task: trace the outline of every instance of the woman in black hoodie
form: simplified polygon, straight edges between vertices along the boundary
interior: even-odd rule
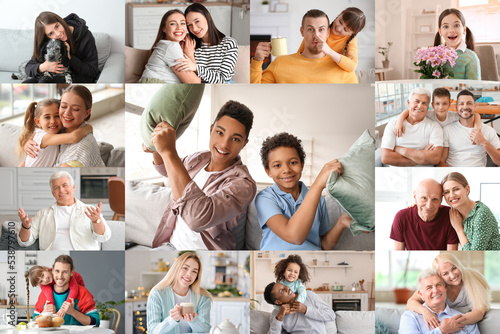
[[[39,14],[35,22],[34,37],[34,47],[33,56],[26,66],[26,75],[31,78],[23,82],[26,83],[34,83],[39,82],[37,75],[46,71],[58,73],[63,73],[65,67],[60,63],[47,61],[40,63],[37,61],[40,57],[40,50],[44,42],[50,39],[58,39],[64,42],[68,50],[69,58],[69,67],[72,73],[73,83],[91,83],[96,82],[99,76],[98,61],[98,55],[94,37],[87,26],[85,20],[72,13],[63,19],[58,15],[54,13],[46,11]]]

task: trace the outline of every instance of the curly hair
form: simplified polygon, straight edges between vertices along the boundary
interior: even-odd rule
[[[275,305],[276,299],[276,297],[272,294],[272,290],[274,287],[275,283],[273,282],[266,286],[264,293],[264,297],[267,303],[274,305]]]
[[[284,147],[295,148],[299,156],[301,163],[304,164],[305,159],[306,155],[302,146],[301,140],[294,136],[285,132],[283,132],[266,138],[262,145],[260,152],[262,163],[265,169],[268,170],[269,168],[269,158],[268,156],[271,151],[280,147]]]
[[[310,276],[307,267],[302,260],[300,256],[296,254],[292,254],[285,259],[279,261],[276,265],[274,270],[274,274],[277,282],[285,280],[285,273],[286,269],[290,263],[294,263],[300,266],[299,278],[302,282],[304,284],[310,281]]]

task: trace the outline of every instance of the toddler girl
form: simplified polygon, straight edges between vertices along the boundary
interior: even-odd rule
[[[30,139],[34,140],[40,149],[36,158],[27,156],[25,161],[20,164],[20,167],[53,167],[56,161],[59,151],[59,144],[68,144],[78,142],[88,134],[92,132],[92,128],[89,124],[72,133],[59,133],[62,128],[62,123],[59,116],[59,111],[60,101],[56,99],[51,99],[47,98],[40,101],[30,103],[26,111],[23,129],[19,138],[18,154],[21,156],[24,150],[24,146]]]
[[[326,41],[324,41],[322,50],[326,55],[330,56],[339,67],[339,71],[345,71],[343,83],[358,83],[355,73],[358,61],[356,35],[364,28],[366,20],[365,14],[359,9],[355,7],[349,7],[342,11],[330,25],[330,33]],[[298,52],[304,51],[304,40],[299,48]]]
[[[54,282],[52,273],[50,269],[44,266],[33,266],[29,271],[26,277],[26,281],[28,282],[28,278],[34,288],[39,285],[48,302],[55,305],[52,286]],[[71,277],[69,283],[69,287],[70,291],[68,297],[66,301],[70,302],[77,298],[79,290],[79,285],[84,287],[85,285],[83,279],[80,274],[75,271]],[[60,317],[64,317],[66,312],[59,310],[54,316]]]
[[[434,47],[443,44],[448,47],[456,50],[458,57],[455,62],[455,66],[451,68],[454,75],[453,79],[466,79],[481,80],[481,74],[480,63],[477,55],[474,51],[474,38],[472,32],[465,24],[465,19],[462,13],[458,9],[450,8],[443,11],[440,15],[438,21],[439,29],[435,36]]]
[[[275,277],[277,282],[287,286],[297,295],[296,301],[303,303],[306,299],[306,289],[303,283],[307,283],[310,279],[308,271],[306,266],[299,255],[293,254],[282,260],[277,263],[274,270]],[[275,305],[275,309],[279,309],[279,306]]]

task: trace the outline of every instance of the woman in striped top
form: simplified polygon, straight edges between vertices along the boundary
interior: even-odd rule
[[[147,303],[147,323],[148,333],[152,334],[163,333],[207,333],[211,329],[210,322],[211,298],[210,293],[200,286],[201,276],[201,262],[196,253],[190,252],[185,252],[177,258],[171,268],[163,279],[158,284],[154,286],[149,295]],[[181,303],[190,303],[194,304],[194,313],[189,313],[182,315]]]
[[[201,78],[202,82],[212,84],[233,83],[234,69],[238,56],[238,46],[235,39],[226,36],[217,29],[208,10],[202,5],[198,3],[194,3],[187,7],[185,11],[187,26],[190,32],[190,37],[186,37],[186,41],[184,45],[184,52],[187,58],[180,60],[183,63],[174,68],[177,71],[193,70]]]

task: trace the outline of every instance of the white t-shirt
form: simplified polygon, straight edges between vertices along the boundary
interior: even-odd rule
[[[449,147],[448,156],[446,164],[453,167],[485,167],[487,162],[486,151],[481,145],[473,145],[470,139],[470,134],[473,129],[464,126],[459,122],[455,122],[443,128],[444,134],[444,147]],[[496,149],[500,149],[500,141],[494,129],[487,125],[482,124],[481,131],[485,139]]]
[[[177,218],[176,225],[174,229],[170,238],[170,242],[176,249],[180,250],[185,249],[208,250],[201,237],[200,233],[192,231],[185,222],[180,215]],[[203,189],[209,177],[213,174],[220,173],[218,172],[207,172],[205,169],[208,164],[201,169],[193,179],[193,180],[197,185],[200,189]]]
[[[42,149],[40,146],[42,141],[43,136],[44,136],[48,133],[41,128],[36,128],[33,139],[38,145],[38,150],[36,158],[32,158],[27,155],[25,162],[25,167],[50,167],[54,166],[58,156],[59,152],[59,145],[51,145],[46,147]]]
[[[60,206],[58,205],[55,211],[56,233],[56,236],[52,246],[51,250],[73,250],[74,248],[71,242],[70,233],[70,225],[71,223],[70,218],[72,213],[76,205],[74,204],[70,206]]]
[[[459,116],[456,112],[448,111],[445,121],[441,122],[437,117],[437,115],[434,110],[428,110],[426,117],[435,122],[439,124],[442,128],[447,125],[459,120]]]
[[[186,296],[181,296],[177,294],[174,291],[174,297],[175,303],[180,305],[182,303],[192,303],[191,292],[190,288],[187,293]],[[191,333],[192,331],[190,325],[189,327],[189,323],[181,318],[179,322],[179,332],[182,333]]]
[[[167,83],[182,83],[171,67],[172,67],[178,64],[176,60],[184,58],[184,54],[179,43],[177,42],[166,40],[160,40],[155,47],[149,59],[141,78],[153,78],[161,80]]]
[[[387,125],[384,131],[384,134],[382,139],[381,148],[392,150],[397,146],[419,150],[423,149],[430,144],[442,147],[443,145],[443,130],[437,123],[427,118],[425,118],[420,122],[414,125],[410,124],[405,120],[404,122],[405,132],[402,137],[396,137],[393,131],[397,119],[393,118]]]

